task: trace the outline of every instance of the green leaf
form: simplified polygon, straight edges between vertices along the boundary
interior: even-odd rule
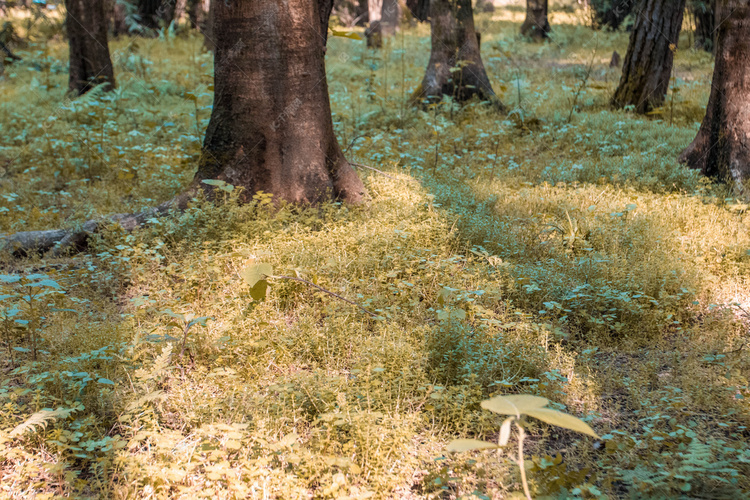
[[[57,289],[61,288],[59,284],[53,280],[49,279],[46,279],[32,283],[29,284],[29,286],[40,287],[44,286],[45,287],[49,287]]]
[[[530,409],[524,412],[528,416],[536,418],[548,424],[586,434],[596,438],[600,438],[590,426],[579,418],[548,408],[539,408],[535,409]]]
[[[447,451],[452,452],[461,452],[477,450],[492,449],[496,449],[500,447],[497,444],[475,439],[457,439],[448,444]]]
[[[253,287],[261,280],[265,281],[267,277],[273,276],[273,269],[271,265],[266,263],[258,263],[248,267],[241,272],[241,277],[247,282],[249,286]]]
[[[98,383],[111,385],[115,385],[114,382],[108,379],[104,378],[99,378],[98,381]]]
[[[514,415],[520,418],[520,415],[534,409],[542,408],[550,402],[545,398],[528,395],[511,395],[509,396],[498,396],[494,397],[489,400],[482,401],[481,407],[493,412],[504,415]]]
[[[0,281],[4,282],[5,283],[14,283],[20,280],[20,276],[6,275],[0,275]]]
[[[266,279],[273,275],[273,269],[271,265],[266,263],[261,263],[250,266],[241,272],[241,277],[251,286],[250,294],[253,299],[259,301],[263,300],[265,298],[267,291],[268,283]]]

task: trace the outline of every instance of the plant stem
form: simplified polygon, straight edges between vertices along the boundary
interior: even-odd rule
[[[278,275],[274,275],[272,276],[267,276],[267,278],[280,279],[284,279],[296,281],[306,284],[332,296],[357,307],[364,312],[368,314],[373,317],[378,317],[377,314],[363,307],[357,303],[343,297],[333,292],[302,278],[288,276]]]
[[[520,469],[521,475],[522,483],[527,500],[532,500],[526,476],[524,460],[523,449],[523,444],[525,436],[525,432],[522,426],[517,423],[516,422],[516,426],[518,431],[518,453],[517,462]]]

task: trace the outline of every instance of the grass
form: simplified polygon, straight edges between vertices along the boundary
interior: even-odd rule
[[[267,195],[240,207],[233,192],[215,204],[196,198],[191,208],[128,235],[114,226],[101,233],[86,254],[58,260],[3,261],[6,275],[26,276],[29,281],[2,281],[5,296],[38,289],[49,293],[28,305],[16,295],[1,300],[0,495],[9,498],[200,498],[504,498],[521,489],[516,469],[508,459],[488,454],[448,455],[444,445],[456,437],[496,438],[499,421],[478,404],[495,394],[538,394],[590,423],[603,438],[600,443],[539,424],[532,425],[527,443],[532,494],[557,498],[742,498],[749,493],[747,330],[750,216],[744,203],[676,162],[677,155],[694,138],[708,95],[712,59],[691,49],[684,34],[676,58],[677,93],[672,108],[646,118],[607,107],[620,74],[607,66],[613,49],[624,55],[628,34],[589,31],[580,13],[555,7],[553,43],[535,46],[515,37],[523,12],[511,9],[477,16],[488,74],[511,115],[501,116],[479,104],[418,110],[404,104],[420,81],[429,53],[428,29],[422,26],[406,29],[374,54],[353,40],[332,38],[326,58],[336,131],[349,159],[387,171],[394,179],[361,169],[371,200],[364,206],[269,210]],[[196,35],[147,40],[123,39],[112,42],[119,90],[66,102],[65,44],[59,39],[21,49],[25,64],[6,67],[0,86],[0,166],[0,229],[5,232],[75,225],[97,214],[134,211],[170,198],[191,180],[211,107],[211,58]],[[258,261],[271,264],[277,274],[303,277],[379,313],[379,320],[301,283],[273,279],[266,301],[253,300],[240,272]],[[187,330],[186,352],[180,356],[183,314],[212,318]],[[574,96],[593,53],[594,67],[568,123]],[[41,337],[38,361],[27,352],[30,329]],[[57,285],[33,287],[43,273]]]

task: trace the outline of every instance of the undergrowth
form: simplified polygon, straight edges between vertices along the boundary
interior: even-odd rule
[[[444,446],[455,437],[496,438],[499,419],[482,410],[480,402],[499,394],[533,394],[550,399],[554,408],[583,417],[603,438],[596,442],[541,424],[529,423],[527,471],[532,495],[556,498],[741,498],[750,494],[748,436],[748,273],[750,266],[747,205],[675,162],[695,134],[708,96],[712,60],[680,43],[675,71],[680,87],[670,114],[644,118],[607,108],[620,74],[607,66],[613,49],[625,54],[627,33],[591,33],[580,13],[557,4],[551,15],[553,42],[535,46],[515,37],[524,10],[515,7],[477,16],[485,62],[494,87],[511,112],[503,117],[475,102],[461,108],[448,100],[426,111],[407,106],[410,91],[419,83],[430,50],[427,26],[410,27],[387,41],[382,52],[367,52],[363,42],[332,37],[327,57],[332,105],[339,140],[350,159],[388,172],[389,178],[361,168],[371,200],[363,207],[273,208],[268,194],[239,206],[236,190],[213,203],[198,196],[184,213],[152,220],[146,228],[128,234],[115,225],[102,230],[85,254],[52,260],[3,258],[0,298],[2,388],[0,392],[0,495],[9,498],[99,497],[104,498],[505,498],[521,490],[515,462],[481,454],[453,455]],[[123,38],[111,42],[119,90],[66,100],[65,43],[58,37],[47,43],[30,31],[23,63],[7,67],[0,83],[0,227],[3,232],[71,226],[97,215],[135,211],[170,198],[191,180],[210,111],[212,59],[197,36],[164,34],[156,39]],[[254,299],[241,273],[256,263],[269,263],[278,274],[302,278],[373,311],[376,317],[300,281],[273,280],[264,301]],[[580,79],[593,54],[594,63],[584,87]]]

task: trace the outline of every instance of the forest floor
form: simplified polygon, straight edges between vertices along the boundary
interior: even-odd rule
[[[520,492],[519,472],[506,453],[447,454],[444,446],[454,438],[496,439],[501,420],[478,405],[496,394],[536,394],[588,422],[602,437],[600,441],[530,421],[526,443],[529,477],[534,498],[747,498],[750,494],[749,402],[750,220],[748,205],[675,161],[697,132],[710,88],[712,56],[692,50],[688,34],[680,41],[667,105],[648,118],[608,108],[620,71],[608,66],[613,50],[626,54],[627,33],[591,32],[580,15],[552,9],[553,41],[536,46],[517,37],[522,10],[477,15],[484,61],[494,88],[511,111],[505,117],[478,103],[459,108],[448,101],[424,111],[408,106],[409,93],[419,84],[429,55],[428,26],[407,28],[374,53],[360,41],[332,36],[326,58],[336,132],[349,160],[386,171],[388,176],[360,167],[371,198],[365,206],[271,210],[266,194],[241,207],[231,189],[216,204],[197,198],[187,211],[157,220],[130,234],[113,225],[97,236],[86,253],[61,259],[3,259],[0,280],[0,496],[4,498],[510,498]],[[119,88],[67,100],[66,43],[59,37],[20,49],[24,62],[6,67],[0,83],[0,232],[69,227],[96,216],[141,210],[171,198],[192,179],[212,104],[212,58],[197,35],[166,35],[156,39],[122,38],[111,43]],[[377,318],[300,282],[272,280],[265,300],[254,301],[242,271],[258,262],[273,265],[274,274],[302,277],[376,312]]]

